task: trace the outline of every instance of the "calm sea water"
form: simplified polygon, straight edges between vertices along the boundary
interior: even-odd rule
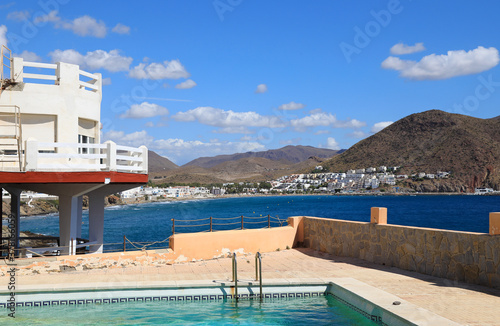
[[[105,209],[105,224],[104,243],[123,243],[123,234],[132,241],[160,241],[172,235],[172,217],[177,220],[198,219],[211,217],[218,218],[226,218],[237,217],[241,215],[255,217],[271,215],[285,220],[288,216],[303,215],[368,222],[370,218],[370,207],[388,207],[388,223],[393,224],[488,233],[489,213],[500,211],[500,196],[461,196],[431,195],[429,196],[283,196],[232,198],[165,202],[110,207]],[[57,215],[22,217],[20,229],[44,234],[57,236],[59,231]],[[85,239],[88,234],[88,212],[83,215],[82,235]],[[207,230],[207,226],[182,229],[188,231],[196,231]],[[262,224],[254,224],[255,227],[266,227],[267,221]],[[221,222],[239,222],[235,219]],[[208,223],[208,221],[201,221],[194,224]],[[238,224],[227,227],[238,228]],[[181,231],[181,227],[176,227],[176,231]],[[250,228],[250,224],[244,226]]]
[[[339,325],[365,326],[377,324],[350,309],[330,296],[296,299],[283,299],[261,302],[252,300],[208,302],[168,302],[162,301],[142,303],[126,303],[106,305],[88,305],[84,307],[66,306],[58,306],[27,308],[17,308],[15,321],[5,316],[0,316],[0,323],[7,322],[23,325],[161,325],[169,324],[178,325]]]

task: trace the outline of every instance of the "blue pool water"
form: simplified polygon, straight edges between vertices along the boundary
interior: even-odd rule
[[[104,243],[122,243],[124,234],[132,241],[157,241],[164,240],[172,234],[172,218],[186,220],[212,217],[217,218],[225,218],[241,216],[277,216],[282,219],[296,215],[303,215],[368,222],[370,218],[370,207],[388,207],[388,223],[402,225],[488,233],[489,213],[500,211],[500,196],[461,196],[433,195],[431,196],[279,196],[234,198],[163,202],[110,207],[105,210],[105,224]],[[58,236],[58,215],[22,217],[20,229],[44,234]],[[86,237],[88,233],[88,215],[86,211],[83,216],[82,237]],[[207,226],[197,228],[183,229],[183,231],[200,231],[207,230]],[[257,227],[267,227],[267,220],[261,225],[253,225]]]
[[[0,316],[0,324],[39,325],[162,325],[166,324],[181,325],[354,325],[376,325],[375,323],[339,302],[332,296],[321,296],[319,297],[265,300],[262,304],[259,300],[197,302],[170,302],[160,301],[78,306],[61,306],[17,308],[15,319],[8,317],[4,314]]]

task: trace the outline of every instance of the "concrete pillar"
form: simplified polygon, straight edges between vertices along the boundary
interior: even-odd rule
[[[96,193],[89,193],[89,241],[98,243],[94,245],[89,246],[89,251],[92,253],[103,253],[103,242],[104,220],[104,196],[98,192]]]
[[[59,226],[60,246],[62,246],[61,253],[63,254],[76,255],[76,250],[77,227],[78,217],[78,197],[74,196],[59,196]]]
[[[77,223],[76,221],[77,226],[77,230],[76,232],[77,238],[81,238],[82,236],[82,224],[83,204],[83,195],[77,197]]]
[[[13,76],[12,76],[15,81],[15,82],[22,83],[23,81],[23,72],[24,62],[23,58],[18,57],[14,57],[13,59],[12,68],[12,72]]]
[[[489,234],[492,235],[499,235],[500,233],[500,212],[491,212],[489,216]]]
[[[387,208],[381,207],[372,207],[371,210],[371,219],[370,223],[375,224],[387,224]]]

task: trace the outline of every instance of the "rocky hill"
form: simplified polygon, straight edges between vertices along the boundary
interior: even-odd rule
[[[180,167],[159,169],[151,170],[151,162],[150,165],[150,180],[156,183],[198,183],[202,184],[234,182],[237,181],[265,181],[279,177],[288,174],[296,173],[304,169],[311,169],[320,162],[342,151],[337,151],[307,146],[287,146],[279,149],[260,152],[255,152],[241,153],[230,155],[221,155],[213,157],[205,157],[194,160]]]
[[[452,114],[437,110],[432,110],[408,116],[394,123],[383,130],[359,142],[343,153],[327,161],[324,165],[333,171],[340,171],[350,169],[384,166],[401,166],[402,172],[409,174],[418,172],[435,173],[439,171],[452,171],[452,178],[445,181],[434,181],[421,184],[424,188],[418,189],[419,185],[409,184],[417,190],[436,191],[473,191],[475,187],[490,187],[500,189],[500,117],[489,119],[482,119],[456,114]]]
[[[267,181],[274,179],[280,176],[296,173],[304,169],[311,170],[326,159],[315,157],[311,157],[301,162],[294,164],[288,164],[284,162],[273,161],[265,158],[257,157],[249,157],[240,159],[236,161],[227,161],[210,168],[203,168],[195,166],[184,166],[177,169],[155,174],[151,179],[155,183],[198,183],[202,184],[219,183],[246,181],[256,182]]]
[[[153,151],[149,150],[148,153],[148,169],[150,173],[153,173],[162,172],[174,169],[178,167],[175,163],[172,162],[168,159],[159,155]]]
[[[229,155],[220,155],[213,157],[201,157],[185,164],[184,166],[197,166],[205,168],[210,168],[222,163],[230,161],[237,161],[246,158],[263,158],[268,160],[281,162],[285,164],[293,164],[302,162],[307,160],[309,157],[314,156],[321,158],[329,158],[337,154],[339,151],[321,148],[317,148],[310,146],[292,146],[291,145],[278,149],[259,152],[240,153]]]

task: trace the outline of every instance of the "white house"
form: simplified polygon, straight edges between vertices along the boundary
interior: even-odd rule
[[[59,196],[59,223],[60,253],[74,255],[79,247],[89,247],[89,252],[103,252],[104,196],[145,184],[148,180],[147,148],[143,146],[139,148],[120,146],[112,142],[100,143],[100,109],[102,94],[102,76],[81,70],[79,66],[60,62],[52,64],[25,61],[21,58],[12,58],[9,48],[1,45],[1,59],[2,70],[0,90],[0,134],[3,138],[0,147],[0,187],[11,193],[11,210],[16,219],[16,250],[20,245],[20,193],[27,190]],[[82,195],[89,195],[89,242],[79,243],[82,235]]]

